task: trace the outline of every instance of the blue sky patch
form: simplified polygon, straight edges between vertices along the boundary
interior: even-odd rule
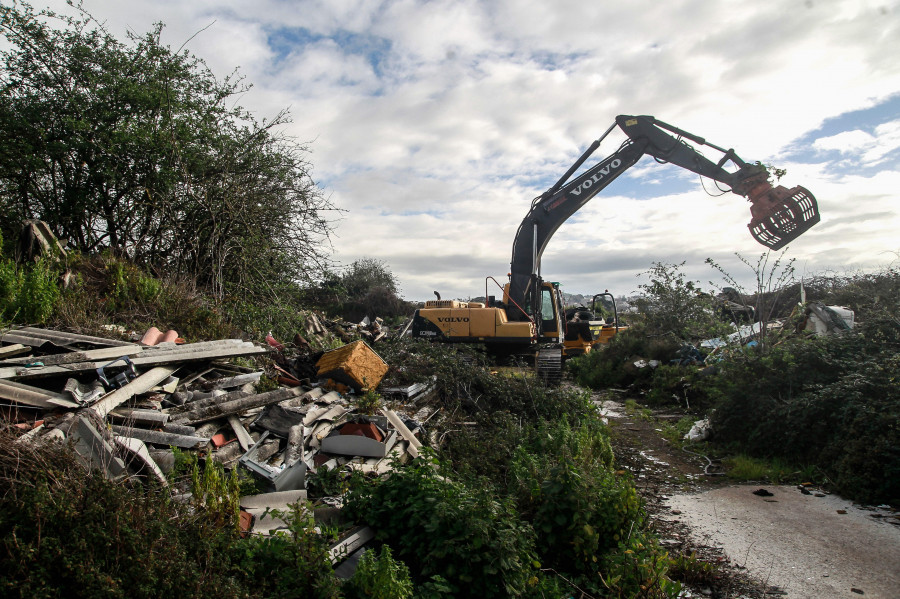
[[[325,40],[331,40],[347,54],[352,55],[364,56],[368,60],[377,76],[381,77],[384,72],[384,66],[392,47],[391,40],[373,35],[357,33],[347,30],[338,30],[332,35],[316,34],[305,28],[280,28],[270,32],[268,36],[268,43],[276,55],[276,62],[282,61],[292,52],[301,51],[306,46]]]

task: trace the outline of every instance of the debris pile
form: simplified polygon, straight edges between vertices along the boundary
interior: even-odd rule
[[[378,387],[389,367],[365,341],[359,340],[326,352],[315,352],[300,334],[289,351],[269,334],[266,347],[236,339],[184,344],[175,331],[163,332],[153,327],[136,343],[28,327],[0,331],[0,400],[4,422],[21,430],[17,443],[70,442],[81,460],[115,480],[150,476],[163,485],[170,485],[167,475],[175,466],[175,449],[190,451],[256,478],[263,494],[242,498],[242,527],[262,535],[285,526],[267,511],[306,498],[307,474],[325,470],[350,469],[377,476],[419,454],[424,428],[417,421],[381,406],[379,401],[363,401]],[[353,328],[353,334],[377,341],[387,333],[378,319]],[[264,371],[236,363],[261,355],[270,358],[276,376],[263,378]],[[432,389],[430,385],[413,385],[390,390],[398,399],[418,398]],[[329,326],[311,314],[305,330],[308,336],[324,335]]]

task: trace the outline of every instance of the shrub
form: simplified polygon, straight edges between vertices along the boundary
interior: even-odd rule
[[[57,281],[58,273],[49,259],[41,258],[36,263],[23,266],[19,268],[10,260],[0,258],[0,319],[11,320],[19,323],[40,324],[46,323],[54,313],[60,297],[60,292]]]
[[[637,359],[654,360],[666,363],[677,357],[682,342],[670,336],[659,337],[651,336],[645,326],[635,326],[620,332],[607,344],[594,349],[589,353],[568,361],[568,367],[578,384],[595,389],[625,386],[649,381],[653,371],[649,368],[636,368],[633,364]]]
[[[540,536],[539,555],[542,562],[556,569],[587,574],[597,571],[596,559],[618,545],[641,520],[640,502],[631,481],[616,474],[612,469],[613,455],[605,430],[600,420],[590,419],[572,427],[564,420],[549,425],[538,426],[517,450],[513,461],[509,493],[516,498],[518,509]]]
[[[604,573],[600,576],[604,596],[625,599],[674,599],[681,596],[682,585],[670,579],[668,574],[673,562],[650,535],[638,532],[620,543],[616,551],[610,553],[603,561]]]
[[[900,453],[896,449],[900,444],[900,393],[895,375],[900,362],[900,325],[893,319],[873,319],[847,334],[820,339],[798,340],[773,348],[769,355],[750,359],[734,359],[723,365],[724,373],[716,382],[723,397],[711,419],[716,437],[755,457],[783,459],[793,464],[817,464],[834,483],[837,490],[848,497],[864,501],[893,502],[900,500]]]
[[[389,546],[385,545],[378,554],[373,550],[366,551],[358,563],[357,569],[349,581],[343,585],[342,592],[347,599],[406,599],[412,596],[413,588],[408,569],[404,563],[394,560]]]
[[[443,477],[436,461],[420,458],[397,470],[385,480],[373,484],[353,486],[344,508],[352,519],[365,522],[374,528],[378,539],[389,544],[414,573],[418,582],[427,582],[434,576],[441,576],[456,595],[480,597],[511,597],[523,595],[535,573],[534,533],[531,527],[520,519],[509,501],[497,497],[489,487],[468,487]]]
[[[176,597],[195,598],[214,596],[228,598],[305,596],[326,599],[337,597],[337,585],[323,540],[315,534],[310,513],[298,510],[287,516],[291,532],[280,536],[241,538],[236,530],[233,511],[221,499],[235,495],[223,479],[211,473],[199,475],[195,488],[201,496],[193,506],[171,500],[169,489],[108,481],[100,472],[85,470],[79,458],[66,445],[51,443],[41,446],[17,443],[9,432],[0,432],[0,479],[4,491],[0,496],[0,594],[4,597],[57,597],[64,596],[138,598]],[[220,507],[209,511],[197,506]]]

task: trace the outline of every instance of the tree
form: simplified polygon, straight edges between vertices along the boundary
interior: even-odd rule
[[[723,332],[724,326],[715,316],[713,297],[703,293],[695,282],[686,279],[682,269],[684,262],[677,264],[654,262],[649,270],[641,274],[648,277],[649,282],[638,285],[642,292],[641,296],[633,299],[632,303],[642,316],[647,332],[653,335],[673,335],[676,339],[687,340],[700,339],[713,336]]]
[[[130,34],[125,42],[117,40],[86,12],[70,18],[21,4],[0,8],[0,31],[10,46],[0,54],[0,206],[5,234],[24,218],[41,218],[58,234],[86,254],[107,250],[168,274],[189,274],[221,296],[228,291],[257,291],[271,283],[308,280],[306,273],[325,265],[331,228],[327,215],[333,208],[310,178],[305,146],[281,132],[290,119],[287,110],[262,123],[242,108],[229,106],[246,87],[236,73],[219,82],[201,59],[161,44],[162,23],[142,36]]]

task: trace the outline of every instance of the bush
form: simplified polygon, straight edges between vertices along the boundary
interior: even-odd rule
[[[7,432],[0,432],[0,479],[4,490],[0,498],[0,596],[25,598],[66,596],[123,598],[162,597],[197,598],[213,596],[227,598],[290,596],[334,598],[337,586],[324,543],[314,532],[310,516],[292,518],[290,535],[242,539],[236,529],[233,513],[225,504],[210,512],[171,500],[169,489],[137,486],[109,481],[101,473],[85,470],[78,456],[62,444],[52,443],[42,446],[15,443],[15,438]],[[197,489],[222,490],[212,473],[199,478]],[[212,498],[204,492],[207,505]]]
[[[56,309],[61,295],[57,281],[58,273],[49,259],[42,258],[33,264],[24,265],[18,268],[11,260],[0,258],[0,319],[26,324],[42,324],[50,320]]]
[[[646,326],[633,326],[614,336],[610,343],[599,347],[586,354],[568,361],[567,366],[578,384],[594,389],[628,386],[639,382],[648,382],[653,372],[650,368],[637,368],[632,364],[639,359],[660,361],[664,364],[677,357],[682,342],[670,336],[658,337],[650,335]]]
[[[358,563],[357,569],[350,580],[342,586],[342,592],[347,599],[406,599],[412,596],[413,588],[408,569],[403,562],[399,562],[393,559],[390,547],[384,545],[379,555],[373,550],[366,551]]]
[[[679,340],[691,340],[715,337],[729,328],[716,315],[714,299],[710,295],[702,293],[696,282],[686,280],[681,269],[685,263],[673,264],[654,262],[651,268],[643,274],[649,278],[649,282],[638,286],[644,293],[631,301],[639,313],[640,320],[650,335],[657,336],[669,336]]]
[[[755,457],[784,459],[792,463],[818,465],[834,483],[836,490],[850,498],[880,503],[900,501],[900,417],[900,390],[896,383],[896,374],[900,361],[900,325],[893,319],[869,321],[848,334],[818,339],[798,340],[776,347],[767,356],[753,356],[735,359],[723,365],[724,375],[716,381],[723,398],[711,418],[716,438]]]
[[[442,476],[436,461],[420,458],[395,471],[385,481],[352,487],[344,509],[353,520],[365,522],[375,529],[378,540],[388,543],[415,574],[417,582],[427,583],[434,575],[442,577],[455,596],[492,597],[513,597],[523,595],[535,573],[534,530],[520,519],[509,501],[497,497],[489,487],[467,487]]]
[[[597,558],[615,547],[641,524],[640,503],[636,491],[630,481],[616,474],[612,468],[613,456],[604,427],[599,420],[593,419],[572,427],[564,420],[548,425],[538,426],[517,450],[511,469],[510,494],[515,497],[522,516],[531,523],[540,537],[538,551],[541,562],[555,569],[587,575],[597,572]]]

